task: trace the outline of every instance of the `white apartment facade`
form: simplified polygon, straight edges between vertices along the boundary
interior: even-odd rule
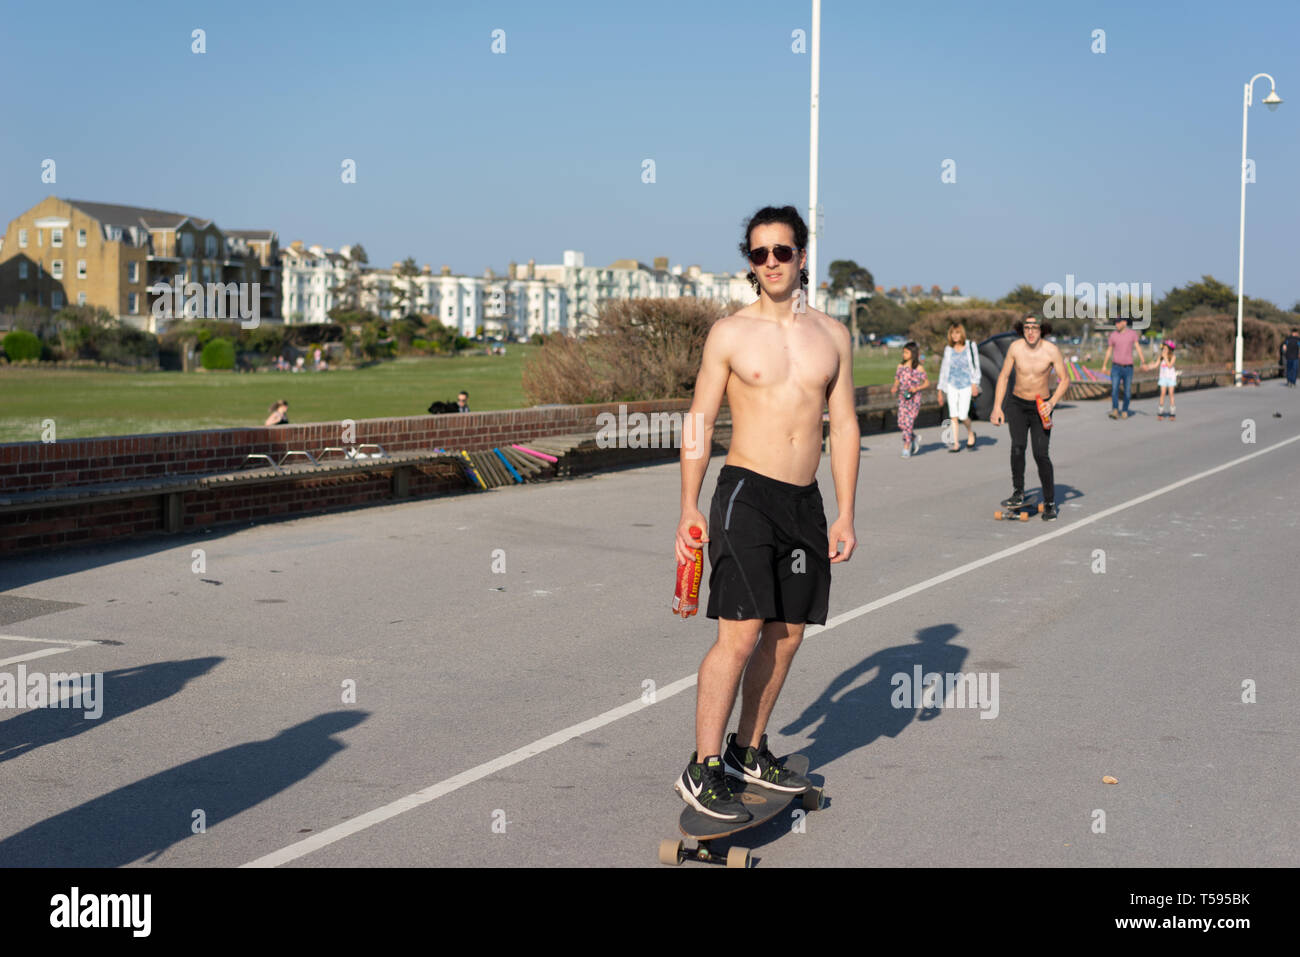
[[[360,277],[360,307],[390,320],[410,312],[435,317],[458,334],[473,338],[481,327],[487,335],[524,339],[536,334],[577,333],[589,330],[601,303],[608,300],[693,297],[722,301],[754,302],[756,297],[743,271],[732,274],[705,273],[698,265],[668,267],[667,258],[657,258],[652,267],[631,259],[619,260],[607,267],[586,267],[582,251],[565,250],[562,264],[538,265],[532,259],[524,266],[511,262],[506,277],[496,276],[490,268],[481,276],[454,275],[445,265],[436,276],[427,264],[413,277],[400,275],[398,262],[387,269],[366,268],[351,257],[351,246],[336,252],[316,246],[304,248],[300,240],[285,248],[282,256],[283,314],[287,323],[330,322],[328,313],[338,302],[333,290],[354,273]],[[399,303],[398,290],[407,293]]]

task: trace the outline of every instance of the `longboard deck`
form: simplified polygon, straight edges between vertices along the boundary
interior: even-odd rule
[[[995,512],[994,519],[1003,520],[1016,520],[1027,521],[1031,514],[1041,513],[1044,509],[1043,503],[1038,500],[1038,494],[1025,495],[1024,501],[1020,506],[1013,507],[1003,504]]]
[[[706,841],[729,836],[762,824],[772,819],[801,794],[780,792],[749,783],[739,784],[732,778],[732,793],[743,803],[752,816],[750,820],[740,823],[713,818],[692,807],[687,807],[682,811],[679,821],[679,829],[684,836],[699,841]],[[806,777],[809,769],[809,760],[806,755],[794,754],[784,759],[783,766],[796,773]]]

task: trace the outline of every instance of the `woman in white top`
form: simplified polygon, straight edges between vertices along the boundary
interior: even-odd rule
[[[938,394],[947,396],[950,425],[952,432],[952,446],[949,451],[956,452],[960,450],[958,422],[964,424],[968,432],[968,448],[975,448],[976,437],[971,427],[970,410],[971,398],[979,394],[980,368],[974,344],[967,340],[964,327],[960,322],[950,327],[948,334],[948,344],[945,348],[938,380]]]

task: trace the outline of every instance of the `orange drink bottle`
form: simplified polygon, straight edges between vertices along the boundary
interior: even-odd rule
[[[1051,429],[1052,425],[1051,416],[1047,409],[1045,401],[1041,396],[1036,396],[1037,409],[1044,428]]]
[[[697,613],[699,605],[699,588],[702,575],[703,563],[702,547],[694,549],[693,561],[679,563],[676,576],[676,585],[671,608],[673,614],[685,619]],[[703,531],[697,526],[691,526],[690,531],[691,538],[698,541]]]

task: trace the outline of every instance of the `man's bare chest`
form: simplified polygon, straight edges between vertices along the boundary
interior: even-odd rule
[[[811,332],[787,336],[766,334],[743,337],[740,346],[732,353],[731,372],[743,385],[753,388],[784,386],[824,392],[838,373],[839,357],[828,335]]]

